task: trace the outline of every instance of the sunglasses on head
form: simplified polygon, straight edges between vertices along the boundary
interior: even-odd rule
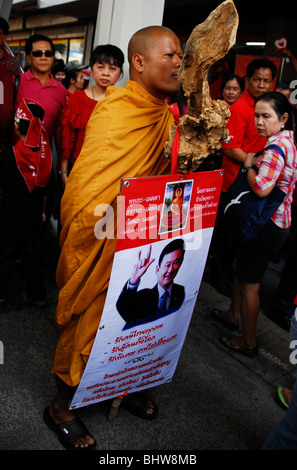
[[[43,53],[45,56],[46,57],[52,57],[54,56],[54,52],[51,50],[44,50],[46,51],[39,50],[35,50],[31,52],[31,55],[34,57],[42,57]]]

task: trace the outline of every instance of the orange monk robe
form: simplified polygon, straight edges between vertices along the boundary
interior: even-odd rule
[[[56,278],[60,291],[56,314],[56,320],[61,332],[55,355],[53,370],[64,382],[71,386],[77,385],[81,378],[93,344],[102,314],[111,272],[117,237],[96,238],[94,230],[100,219],[97,208],[102,204],[112,205],[116,222],[117,197],[120,192],[121,178],[149,176],[164,173],[169,166],[169,162],[163,155],[163,147],[168,138],[169,126],[174,122],[167,103],[152,96],[134,81],[128,81],[125,88],[108,87],[105,100],[98,103],[92,114],[87,127],[84,145],[67,182],[61,205],[61,220],[62,224],[61,241],[62,250],[58,264]]]

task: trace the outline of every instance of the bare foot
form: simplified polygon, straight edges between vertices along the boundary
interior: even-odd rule
[[[243,336],[221,336],[221,342],[228,348],[232,350],[240,352],[245,355],[249,357],[255,357],[257,354],[258,350],[257,345],[253,346],[247,344],[244,339]]]

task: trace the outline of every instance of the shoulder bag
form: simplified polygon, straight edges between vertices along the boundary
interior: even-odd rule
[[[283,201],[286,194],[276,185],[268,196],[262,198],[256,195],[250,188],[247,178],[247,173],[245,169],[241,168],[236,179],[228,189],[226,193],[226,197],[224,205],[224,223],[232,234],[241,243],[249,242],[258,239],[264,227],[274,213]],[[279,146],[272,144],[256,154],[257,157],[262,154],[264,150],[273,149],[277,151],[285,159],[285,155],[283,151]],[[253,168],[257,171],[256,167]]]

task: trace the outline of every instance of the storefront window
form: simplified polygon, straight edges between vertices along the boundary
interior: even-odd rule
[[[54,38],[53,43],[55,47],[55,58],[59,60],[62,59],[66,64],[67,60],[67,52],[68,40],[66,39],[55,39]]]
[[[9,41],[11,42],[7,42],[7,44],[9,47],[9,48],[13,54],[14,56],[18,57],[19,51],[19,41]]]
[[[81,64],[83,63],[84,43],[84,38],[71,38],[69,39],[66,38],[62,39],[52,39],[56,51],[55,55],[55,59],[62,59],[65,64],[70,61],[77,61],[77,63]],[[7,41],[8,46],[13,54],[18,60],[23,70],[27,65],[26,61],[25,48],[25,40],[15,40],[13,41]]]
[[[84,38],[74,38],[69,40],[69,52],[68,61],[76,61],[81,64],[83,63],[84,42]]]

